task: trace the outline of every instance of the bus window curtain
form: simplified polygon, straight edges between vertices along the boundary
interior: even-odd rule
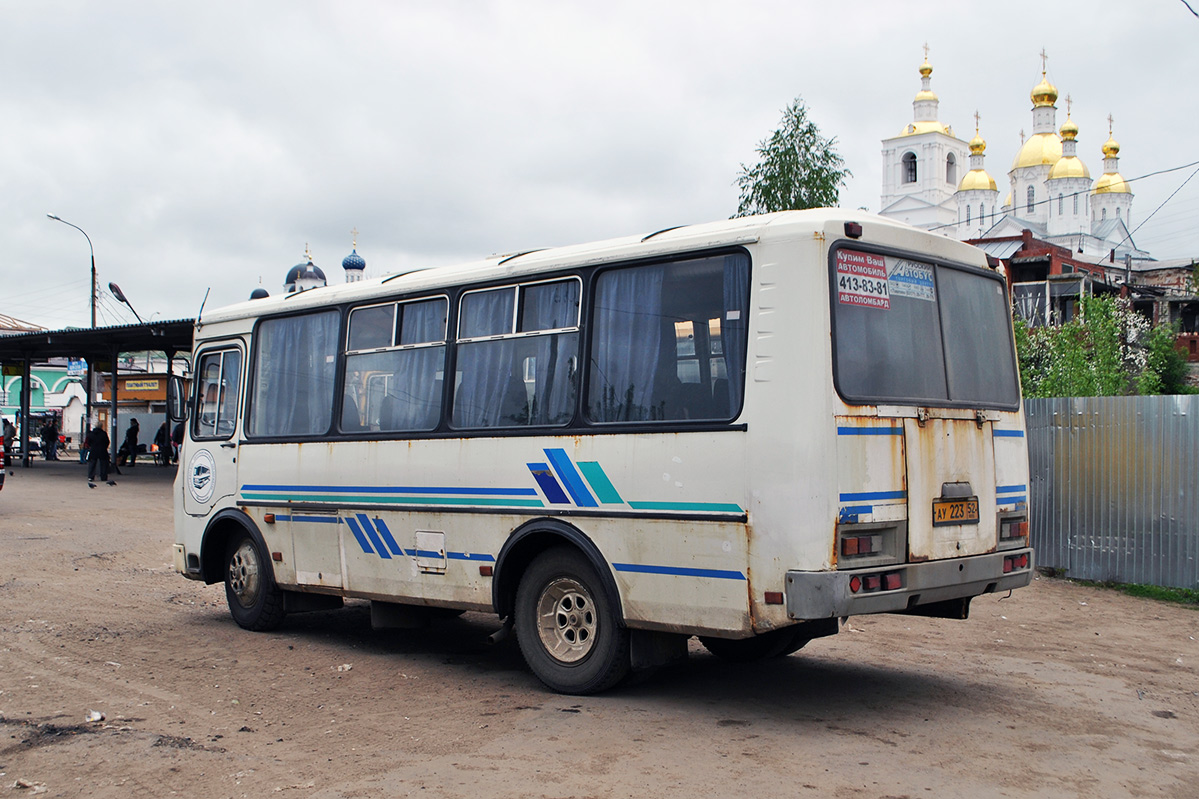
[[[662,292],[665,268],[657,266],[615,270],[602,274],[598,280],[595,305],[588,408],[590,419],[599,422],[640,421],[649,419],[659,361],[662,320]]]
[[[742,255],[725,256],[723,288],[725,313],[721,325],[721,338],[727,376],[728,407],[730,411],[730,417],[734,417],[740,412],[740,404],[745,377],[747,340],[748,297],[749,290],[748,275],[748,259]]]
[[[251,435],[316,435],[326,433],[331,422],[339,314],[334,311],[265,321],[260,327],[258,337],[257,373],[250,429]]]

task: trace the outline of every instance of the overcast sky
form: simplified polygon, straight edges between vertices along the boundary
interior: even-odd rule
[[[1,0],[0,25],[0,312],[46,327],[88,325],[89,250],[82,234],[46,217],[51,212],[85,229],[94,244],[101,288],[100,325],[135,321],[105,288],[115,280],[144,319],[194,317],[208,288],[208,308],[243,300],[259,283],[274,295],[307,246],[332,283],[342,282],[353,228],[370,276],[529,248],[576,243],[729,217],[737,207],[735,176],[799,95],[853,172],[841,205],[879,210],[881,142],[909,123],[926,41],[942,119],[967,141],[979,111],[990,171],[1006,195],[1008,167],[1032,121],[1029,92],[1040,79],[1042,47],[1047,51],[1049,77],[1060,91],[1058,126],[1071,94],[1081,156],[1096,178],[1111,113],[1125,179],[1197,162],[1199,20],[1181,0],[962,3],[653,0],[460,2],[78,2]],[[1199,175],[1136,233],[1135,242],[1157,258],[1199,256]],[[1133,225],[1140,224],[1194,173],[1196,166],[1133,182]]]

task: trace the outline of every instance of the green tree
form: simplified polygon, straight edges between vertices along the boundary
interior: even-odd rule
[[[739,205],[734,217],[788,210],[837,206],[839,193],[852,173],[844,167],[844,161],[834,149],[836,138],[823,138],[817,125],[810,120],[802,98],[797,97],[784,111],[779,128],[759,144],[757,150],[760,160],[752,167],[741,164],[736,183],[740,191]]]
[[[1147,319],[1134,311],[1128,301],[1109,297],[1084,297],[1080,299],[1076,316],[1064,325],[1031,328],[1021,319],[1014,319],[1017,352],[1025,397],[1105,396],[1127,394],[1174,394],[1188,391],[1185,381],[1187,370],[1185,359],[1174,347],[1176,328],[1169,325],[1150,326]]]

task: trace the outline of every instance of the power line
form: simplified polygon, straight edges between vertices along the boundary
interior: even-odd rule
[[[1132,231],[1130,231],[1122,241],[1116,245],[1118,249],[1126,241],[1152,218],[1155,213],[1163,207],[1197,174],[1199,174],[1199,168],[1193,171],[1174,192],[1168,197],[1143,221]]]

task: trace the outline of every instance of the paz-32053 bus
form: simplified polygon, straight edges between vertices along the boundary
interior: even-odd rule
[[[885,611],[965,619],[972,596],[1028,585],[1034,567],[1027,522],[1027,462],[1021,399],[1005,283],[978,249],[881,218],[822,210],[751,217],[584,245],[529,252],[251,301],[209,313],[198,321],[190,398],[174,390],[173,413],[189,417],[177,483],[175,566],[186,577],[224,585],[232,615],[245,629],[272,629],[290,612],[339,606],[345,596],[368,600],[376,626],[416,626],[434,613],[495,611],[514,632],[531,671],[554,690],[581,694],[610,688],[631,670],[685,656],[690,635],[720,657],[745,660],[786,654],[836,630],[844,617]]]

